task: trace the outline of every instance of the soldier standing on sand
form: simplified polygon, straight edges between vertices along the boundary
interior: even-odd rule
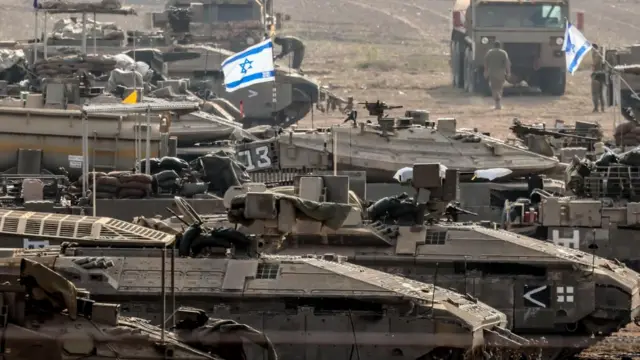
[[[489,50],[485,56],[484,63],[484,77],[488,80],[492,93],[492,95],[495,101],[495,109],[501,109],[501,99],[505,80],[510,76],[510,71],[511,65],[509,57],[506,51],[502,50],[500,41],[495,41],[493,49]]]
[[[291,53],[293,53],[293,57],[290,68],[299,70],[304,57],[304,53],[305,49],[303,42],[299,39],[295,37],[291,36],[282,36],[276,35],[273,40],[273,42],[281,47],[281,53],[275,56],[275,59],[280,59],[286,56]]]
[[[593,106],[593,113],[598,112],[598,106],[603,113],[604,111],[604,96],[603,91],[604,85],[606,81],[606,74],[604,70],[604,64],[602,56],[599,52],[599,48],[597,44],[592,44],[592,59],[591,90]]]

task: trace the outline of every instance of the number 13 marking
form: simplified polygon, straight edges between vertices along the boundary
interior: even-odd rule
[[[250,171],[255,169],[257,164],[257,167],[259,169],[270,167],[272,165],[271,160],[268,155],[269,155],[269,150],[268,146],[262,146],[257,148],[238,152],[238,155],[246,158],[246,169]],[[253,163],[252,157],[250,151],[254,149],[257,159],[257,163],[255,166]]]

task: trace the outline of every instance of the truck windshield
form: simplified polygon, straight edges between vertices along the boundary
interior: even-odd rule
[[[565,24],[565,17],[568,17],[568,10],[566,6],[555,4],[507,4],[503,3],[497,4],[482,4],[476,7],[476,27],[504,28],[564,28]]]

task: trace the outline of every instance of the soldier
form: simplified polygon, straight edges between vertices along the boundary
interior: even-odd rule
[[[349,114],[352,110],[353,112],[354,105],[353,100],[354,102],[354,98],[351,96],[350,95],[347,99],[347,103],[346,104],[341,110],[344,114]]]
[[[599,48],[597,44],[592,44],[592,59],[591,90],[593,106],[593,113],[598,112],[598,106],[603,113],[604,111],[604,97],[603,90],[606,79],[606,75],[604,69],[604,64],[602,56],[599,52]]]
[[[275,55],[275,59],[280,59],[284,57],[293,52],[293,57],[290,68],[299,70],[304,57],[304,52],[305,48],[303,42],[299,39],[295,37],[291,36],[280,36],[276,35],[273,40],[273,42],[281,47],[281,53],[276,56]]]
[[[495,103],[495,109],[501,109],[501,99],[505,80],[510,76],[511,63],[507,52],[502,49],[500,41],[494,41],[494,48],[488,51],[484,60],[484,76],[489,82]]]

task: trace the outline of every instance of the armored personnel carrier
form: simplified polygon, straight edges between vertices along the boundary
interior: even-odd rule
[[[267,349],[268,359],[276,360],[277,356],[267,337],[254,330],[231,321],[223,322],[217,329],[205,323],[210,319],[198,309],[182,309],[176,313],[176,333],[166,331],[139,318],[122,316],[120,305],[100,302],[90,299],[88,291],[78,289],[57,273],[37,262],[24,258],[5,258],[0,263],[0,275],[3,280],[0,290],[2,307],[3,349],[6,357],[15,359],[98,358],[107,359],[184,359],[231,360],[243,358],[242,338],[264,338],[258,343]],[[232,330],[229,343],[222,343],[219,338],[220,328]]]
[[[453,8],[450,60],[453,87],[463,88],[470,93],[477,92],[490,95],[488,83],[484,76],[484,56],[493,47],[496,40],[502,42],[502,47],[509,55],[511,62],[511,76],[506,80],[512,84],[518,84],[525,80],[529,86],[538,87],[544,93],[559,96],[564,94],[566,85],[565,56],[562,50],[566,21],[570,13],[569,0],[546,0],[533,2],[514,0],[455,0]]]
[[[532,341],[546,341],[542,355],[543,359],[567,359],[601,339],[617,331],[635,319],[640,312],[640,275],[617,261],[610,261],[591,253],[559,246],[499,229],[492,223],[456,223],[460,210],[452,203],[457,197],[457,172],[449,169],[444,180],[439,176],[439,164],[414,165],[413,186],[419,189],[417,201],[401,196],[382,200],[365,210],[353,200],[349,203],[353,208],[338,225],[330,223],[321,210],[307,207],[306,202],[325,198],[327,202],[339,199],[345,203],[348,183],[331,177],[302,177],[295,188],[297,197],[274,193],[250,193],[234,197],[229,204],[228,221],[243,225],[239,230],[260,235],[265,242],[264,251],[287,255],[330,253],[347,256],[347,261],[420,281],[429,281],[475,297],[507,314],[510,330]],[[259,218],[247,212],[245,206],[257,202],[264,205],[264,212],[272,215]],[[202,219],[212,228],[220,219]],[[191,218],[190,211],[183,211],[184,218]]]
[[[438,162],[450,169],[456,169],[469,178],[476,169],[507,168],[513,171],[512,178],[529,174],[552,173],[562,167],[557,159],[535,153],[523,147],[500,140],[474,130],[457,129],[455,119],[439,119],[436,123],[427,120],[424,111],[409,111],[406,117],[392,118],[385,114],[388,109],[398,108],[379,101],[374,103],[365,103],[364,107],[375,119],[357,122],[354,112],[345,122],[352,121],[352,124],[327,128],[286,130],[268,144],[247,145],[251,162],[246,169],[250,171],[277,169],[326,169],[336,166],[341,170],[365,170],[368,182],[389,182],[398,169],[419,162]]]
[[[504,329],[506,316],[472,297],[431,285],[351,264],[336,256],[306,257],[269,255],[257,256],[260,243],[233,230],[219,229],[207,234],[199,224],[191,224],[173,251],[176,236],[112,219],[13,212],[5,216],[3,224],[10,225],[9,216],[26,216],[39,223],[38,236],[28,236],[32,250],[9,250],[4,252],[6,262],[22,257],[49,267],[76,285],[89,290],[96,301],[122,301],[121,312],[145,318],[155,323],[162,322],[162,290],[165,285],[171,302],[187,306],[203,305],[208,315],[234,319],[265,331],[278,351],[280,359],[299,359],[301,353],[311,360],[329,357],[348,360],[353,351],[364,358],[385,359],[394,356],[409,359],[462,359],[464,355],[482,355],[481,349],[494,358],[500,349],[515,350],[527,342]],[[61,247],[40,247],[35,241],[60,242],[68,239]],[[205,235],[197,239],[206,251],[197,251],[199,245],[190,241],[197,234]],[[176,256],[182,247],[194,257],[189,258]],[[344,205],[324,204],[337,212],[344,211]],[[15,239],[15,232],[3,239]],[[260,207],[253,207],[257,214],[261,213]]]

